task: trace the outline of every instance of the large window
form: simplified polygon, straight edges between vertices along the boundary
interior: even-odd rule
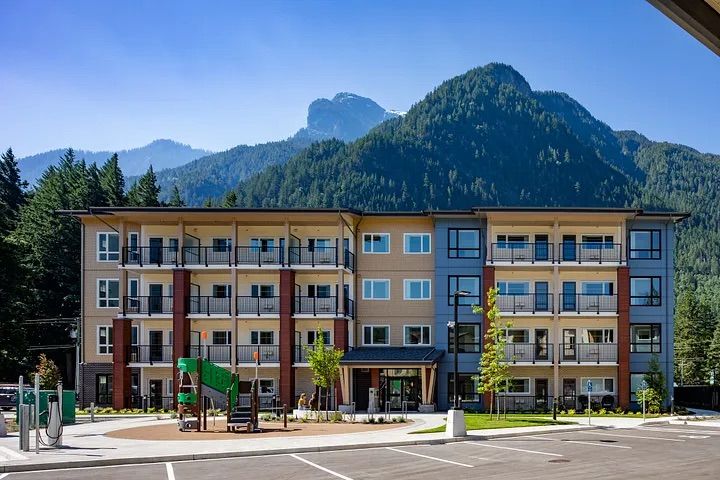
[[[228,252],[231,250],[232,240],[228,238],[213,238],[212,241],[213,252],[221,253],[222,252]]]
[[[404,236],[404,253],[409,254],[429,254],[431,251],[431,237],[430,233],[406,233]]]
[[[416,326],[410,326],[406,325],[404,328],[404,345],[430,345],[431,341],[430,336],[430,326],[424,326],[420,325]]]
[[[108,405],[112,403],[113,382],[113,378],[111,374],[98,374],[96,377],[96,398],[95,400],[98,405]]]
[[[475,373],[458,373],[458,389],[457,394],[461,399],[462,401],[475,402],[480,402],[480,395],[477,390],[478,385],[477,374]],[[453,402],[453,392],[454,378],[453,373],[448,373],[448,398],[451,405]]]
[[[390,280],[386,279],[363,279],[363,300],[390,300]]]
[[[610,344],[614,343],[614,329],[608,328],[598,328],[596,329],[585,329],[583,333],[583,339],[582,339],[584,343],[603,343]]]
[[[97,335],[97,354],[113,354],[113,345],[112,334],[113,328],[110,326],[98,326]]]
[[[637,401],[636,392],[642,388],[642,384],[645,379],[646,373],[630,373],[630,387],[631,401]]]
[[[231,345],[231,331],[212,331],[212,345]]]
[[[636,306],[661,306],[661,281],[660,277],[631,277],[630,282],[630,304]]]
[[[661,353],[661,324],[632,324],[630,328],[631,335],[630,344],[630,351],[634,353]]]
[[[274,331],[251,331],[251,345],[274,345]]]
[[[97,282],[97,308],[115,308],[119,307],[119,279],[99,279]]]
[[[119,259],[119,237],[117,233],[103,232],[97,233],[97,260],[101,262],[118,261]]]
[[[431,280],[427,279],[404,279],[404,300],[429,300],[431,297]]]
[[[448,229],[448,258],[480,258],[480,229],[451,229]]]
[[[454,304],[454,293],[457,291],[466,291],[470,293],[468,296],[458,296],[458,305],[480,305],[481,301],[480,294],[480,276],[448,276],[448,305],[453,306]]]
[[[363,326],[363,345],[389,345],[390,341],[390,326],[376,326]]]
[[[274,296],[275,286],[271,284],[268,285],[264,284],[252,284],[251,287],[251,296],[254,297],[268,298]]]
[[[661,235],[660,230],[632,230],[630,233],[630,259],[661,259]]]
[[[512,394],[521,394],[530,395],[530,378],[514,378],[509,381],[508,388],[508,392]]]
[[[459,324],[458,328],[459,332],[458,339],[458,353],[476,353],[480,352],[481,345],[480,326],[479,324]],[[448,353],[454,353],[454,329],[450,326],[448,329]]]
[[[530,283],[526,281],[498,281],[497,286],[500,295],[526,295],[530,293]]]
[[[387,233],[366,233],[363,237],[363,253],[370,254],[386,254],[390,252],[390,235]]]
[[[614,378],[605,378],[600,377],[596,378],[581,378],[581,391],[584,395],[588,393],[587,388],[589,380],[592,384],[592,390],[591,394],[604,393],[614,393]]]
[[[314,345],[317,335],[317,330],[308,330],[307,333],[307,345]],[[326,345],[331,345],[331,334],[329,330],[322,330],[323,344]]]

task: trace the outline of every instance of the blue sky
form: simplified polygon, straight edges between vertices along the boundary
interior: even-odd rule
[[[279,2],[103,1],[0,1],[0,149],[12,145],[19,156],[66,146],[95,150],[137,147],[157,138],[168,138],[211,150],[284,138],[304,125],[307,106],[312,100],[346,90],[372,98],[387,109],[406,110],[445,79],[492,61],[510,63],[536,88],[566,91],[614,129],[635,129],[654,139],[684,143],[703,151],[720,153],[720,59],[643,0],[565,1],[298,1]]]

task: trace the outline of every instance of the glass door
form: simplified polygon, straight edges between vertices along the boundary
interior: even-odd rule
[[[577,360],[576,343],[576,329],[563,329],[563,360]]]
[[[148,333],[150,361],[153,362],[162,362],[163,342],[163,331],[150,330]]]
[[[148,307],[149,309],[149,313],[162,313],[162,305],[163,301],[162,294],[163,293],[162,284],[149,284],[148,287],[149,297],[148,301],[149,301]]]
[[[549,360],[549,349],[548,344],[549,340],[548,335],[548,329],[535,329],[535,360]]]
[[[149,240],[149,262],[153,263],[162,264],[162,256],[163,238],[151,237]]]
[[[576,235],[563,235],[562,240],[562,261],[574,261],[577,259],[576,254]]]

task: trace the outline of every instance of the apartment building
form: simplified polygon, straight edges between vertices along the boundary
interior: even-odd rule
[[[499,288],[498,304],[505,320],[511,321],[506,356],[513,378],[503,402],[511,410],[538,409],[557,399],[571,409],[588,403],[587,382],[592,381],[591,402],[608,406],[629,406],[652,354],[658,354],[672,389],[674,224],[687,216],[683,214],[646,212],[637,209],[479,208],[459,211],[365,212],[349,209],[292,209],[138,208],[126,207],[67,212],[82,220],[82,313],[79,401],[122,407],[137,406],[145,395],[153,406],[171,407],[177,391],[175,362],[178,357],[202,356],[237,373],[243,379],[255,378],[256,367],[262,391],[291,406],[300,393],[314,391],[306,351],[320,329],[326,343],[346,351],[334,397],[338,404],[354,403],[358,410],[367,409],[369,389],[376,389],[381,408],[419,410],[446,409],[452,402],[454,291],[465,290],[469,295],[458,298],[459,394],[468,408],[484,408],[488,401],[477,394],[475,380],[487,319],[472,312],[472,305],[484,306],[487,289]]]

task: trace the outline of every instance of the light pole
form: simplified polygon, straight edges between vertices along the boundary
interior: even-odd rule
[[[453,293],[454,303],[454,317],[453,322],[448,326],[452,326],[453,336],[453,355],[454,359],[453,380],[453,404],[448,413],[446,429],[446,437],[452,437],[465,436],[466,432],[464,413],[461,409],[458,392],[458,386],[459,380],[458,367],[459,334],[458,313],[459,297],[471,295],[469,291],[459,290]]]

